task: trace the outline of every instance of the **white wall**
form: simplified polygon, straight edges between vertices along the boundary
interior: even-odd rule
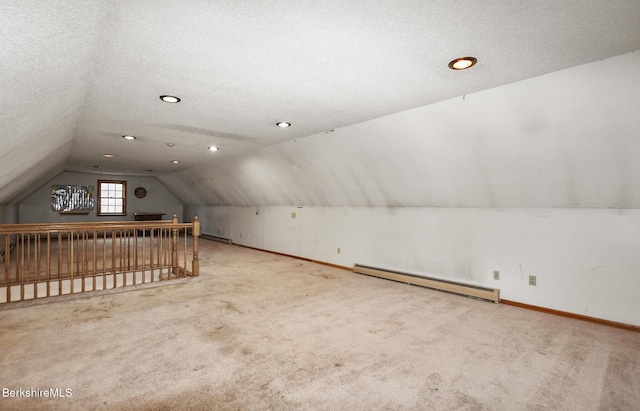
[[[0,204],[0,224],[13,224],[17,223],[18,219],[17,210],[17,204]]]
[[[159,177],[187,205],[291,205],[356,207],[377,206],[409,207],[598,208],[640,208],[640,113],[640,51],[410,110],[284,143]]]
[[[20,223],[66,222],[83,221],[133,220],[136,212],[141,213],[148,212],[165,214],[164,219],[170,219],[174,213],[181,221],[183,216],[183,205],[156,177],[124,176],[118,176],[82,173],[64,172],[47,182],[18,204],[18,217]],[[127,181],[127,216],[97,217],[95,211],[87,215],[77,214],[62,214],[51,211],[51,185],[91,185],[97,187],[97,179],[111,179]],[[135,196],[133,191],[138,187],[144,187],[147,191],[147,197],[140,199]]]
[[[640,210],[578,209],[516,209],[349,207],[297,207],[281,206],[235,207],[187,206],[185,212],[189,220],[198,215],[202,223],[202,232],[229,238],[235,243],[349,267],[358,263],[501,289],[501,298],[510,300],[623,323],[640,325],[640,214]],[[537,286],[528,286],[528,275],[537,276]],[[500,281],[493,280],[493,270],[500,270]]]
[[[236,243],[345,266],[359,263],[499,288],[504,299],[640,326],[640,210],[640,116],[637,111],[640,92],[640,53],[629,54],[380,118],[274,146],[208,166],[181,171],[161,178],[171,187],[179,186],[190,205],[185,214],[201,216],[203,232],[232,238]],[[189,183],[200,187],[195,196],[186,192]],[[528,275],[537,275],[538,286],[528,286]],[[493,269],[502,272],[500,281],[493,280]]]
[[[640,53],[635,52],[467,96],[422,107],[270,147],[230,159],[160,177],[188,201],[187,217],[200,216],[204,233],[230,237],[236,243],[345,266],[360,263],[501,289],[502,298],[529,304],[640,326],[640,223],[640,117],[638,113],[640,89]],[[538,286],[528,286],[528,275],[536,275]],[[502,272],[500,281],[493,280],[493,269]]]

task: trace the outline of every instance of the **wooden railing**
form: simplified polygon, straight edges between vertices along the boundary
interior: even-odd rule
[[[199,275],[198,244],[200,224],[197,216],[192,223],[179,223],[175,214],[172,220],[162,220],[138,222],[124,221],[112,222],[34,224],[0,224],[0,303],[18,301],[149,283],[170,279]]]

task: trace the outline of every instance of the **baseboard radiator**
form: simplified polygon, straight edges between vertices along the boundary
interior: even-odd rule
[[[488,288],[460,283],[434,278],[427,277],[385,269],[372,267],[359,264],[354,264],[353,269],[355,273],[363,274],[390,280],[426,287],[432,289],[478,298],[499,303],[500,299],[499,293],[499,289]]]
[[[227,244],[232,244],[232,240],[231,239],[213,235],[207,234],[202,233],[200,236],[202,238]]]

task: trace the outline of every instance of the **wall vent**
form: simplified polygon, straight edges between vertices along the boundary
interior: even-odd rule
[[[355,273],[363,274],[400,282],[421,286],[433,289],[462,295],[482,299],[499,303],[500,299],[499,293],[499,289],[488,288],[460,283],[434,278],[427,277],[385,269],[372,267],[359,264],[354,264],[353,269]]]

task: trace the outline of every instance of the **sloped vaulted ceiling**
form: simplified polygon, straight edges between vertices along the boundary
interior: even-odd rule
[[[159,177],[193,204],[250,205],[408,206],[461,207],[544,207],[640,208],[640,119],[637,101],[640,90],[640,52],[628,54],[486,91],[456,98],[303,138]]]
[[[244,2],[221,0],[123,0],[119,1],[35,0],[0,4],[2,102],[0,108],[0,204],[15,201],[31,187],[63,170],[115,174],[156,175],[187,204],[433,205],[515,206],[519,205],[600,206],[613,203],[585,194],[582,179],[596,178],[598,185],[612,186],[616,173],[601,181],[583,166],[593,155],[573,155],[586,150],[573,138],[549,141],[559,133],[544,134],[541,144],[530,146],[539,154],[551,151],[550,159],[529,166],[507,161],[515,152],[526,161],[527,134],[506,126],[505,133],[516,133],[514,140],[486,139],[496,128],[490,123],[474,129],[487,115],[525,116],[531,128],[542,127],[533,110],[510,109],[521,100],[491,93],[492,88],[640,50],[640,2],[633,0],[608,1],[494,0],[485,2],[420,0],[385,1],[291,0]],[[636,148],[632,134],[605,141],[600,133],[587,148],[624,153]],[[521,189],[543,164],[553,164],[565,164],[556,176],[540,179],[531,195]],[[449,61],[462,55],[474,55],[480,63],[471,70],[457,73],[446,68]],[[520,95],[532,84],[553,89],[572,78],[572,73],[541,83],[525,83],[506,90]],[[638,66],[633,52],[620,73],[626,80],[617,90],[636,86],[631,68]],[[452,129],[462,118],[476,135],[452,140]],[[631,206],[637,201],[611,192],[616,206]],[[165,104],[158,97],[164,93],[181,97],[180,104]],[[616,111],[613,120],[623,120],[625,132],[632,128],[628,116]],[[576,71],[576,76],[587,82],[594,68]],[[540,201],[543,184],[548,184],[552,200]],[[294,123],[289,129],[278,129],[273,123],[283,120]],[[545,106],[555,93],[531,100]],[[603,161],[616,166],[620,158],[609,154]],[[221,148],[216,154],[205,149],[212,144]],[[135,141],[122,140],[124,134],[137,136]],[[635,187],[638,177],[633,177],[626,186]],[[429,191],[422,188],[428,179],[433,182]],[[586,102],[586,111],[599,110]],[[450,114],[465,111],[461,118]]]
[[[0,6],[0,82],[1,86],[0,117],[0,204],[10,200],[42,180],[64,170],[71,150],[76,128],[81,118],[99,45],[98,41],[105,16],[105,5],[94,1],[74,2],[60,0],[37,2],[3,2]]]

